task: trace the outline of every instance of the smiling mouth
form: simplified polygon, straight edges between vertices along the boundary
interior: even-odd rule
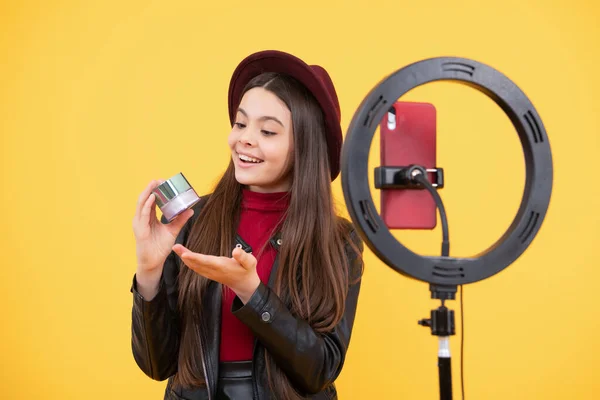
[[[238,157],[243,163],[254,164],[258,164],[263,162],[263,160],[262,160],[244,155],[238,153]]]

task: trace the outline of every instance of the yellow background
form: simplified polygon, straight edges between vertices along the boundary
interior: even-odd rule
[[[600,104],[598,4],[590,0],[522,1],[304,1],[300,2],[104,1],[5,1],[0,4],[1,251],[0,288],[2,319],[0,346],[0,397],[8,399],[161,399],[165,382],[153,382],[137,368],[130,351],[130,282],[136,266],[131,222],[137,197],[149,180],[184,172],[198,191],[206,194],[227,163],[227,89],[232,70],[248,53],[269,48],[285,50],[329,69],[341,101],[344,132],[361,100],[384,76],[410,63],[434,56],[460,56],[486,63],[506,74],[528,95],[542,118],[552,147],[555,175],[552,203],[539,235],[521,258],[497,276],[465,287],[465,382],[468,399],[595,399],[600,398],[598,282],[600,276],[597,160]],[[460,85],[438,82],[417,89],[402,99],[434,103],[438,112],[438,165],[446,169],[447,185],[441,192],[448,211],[453,255],[472,255],[487,248],[505,231],[517,209],[523,189],[524,167],[519,141],[505,115],[486,96]],[[416,322],[439,304],[429,299],[427,284],[402,277],[366,251],[366,272],[351,347],[338,386],[341,399],[437,399],[437,340]],[[398,238],[417,252],[433,254],[439,250],[440,231],[398,232]],[[452,341],[455,399],[460,397],[460,331]],[[339,178],[333,185],[342,213],[345,206]],[[378,163],[378,135],[371,149],[373,167]],[[459,301],[450,303],[460,327]]]

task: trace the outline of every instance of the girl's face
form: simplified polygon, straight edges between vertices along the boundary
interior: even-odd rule
[[[291,186],[291,169],[293,153],[293,133],[291,112],[283,102],[273,93],[262,88],[257,87],[247,91],[241,100],[237,113],[235,123],[229,136],[228,143],[231,149],[236,179],[240,184],[247,185],[250,190],[258,192],[277,192],[288,191]]]

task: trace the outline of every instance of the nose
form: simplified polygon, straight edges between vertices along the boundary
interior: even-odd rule
[[[255,139],[253,129],[249,126],[246,127],[246,128],[242,130],[238,139],[238,142],[242,144],[247,146],[251,146],[255,145],[256,140]]]

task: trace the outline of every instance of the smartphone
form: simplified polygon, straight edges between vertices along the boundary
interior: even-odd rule
[[[420,165],[428,169],[436,169],[436,109],[432,104],[420,102],[395,102],[382,119],[380,126],[380,160],[382,166],[408,166],[412,164]],[[437,212],[434,200],[430,193],[424,189],[381,189],[380,205],[382,218],[388,229],[435,229],[437,221]],[[432,174],[428,174],[428,178],[432,181]]]

